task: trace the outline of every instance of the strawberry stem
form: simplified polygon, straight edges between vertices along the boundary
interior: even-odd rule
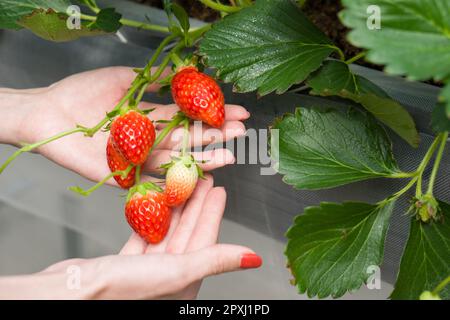
[[[82,189],[82,188],[77,186],[69,187],[69,190],[84,196],[88,196],[93,192],[103,185],[109,180],[114,177],[119,175],[123,178],[126,178],[132,169],[133,169],[134,165],[130,165],[126,168],[128,169],[116,171],[111,173],[105,177],[98,183],[92,187],[86,190]]]
[[[145,83],[145,79],[141,79],[135,83],[129,90],[126,95],[122,98],[110,113],[120,110],[125,104],[134,94],[141,85]],[[111,120],[111,117],[107,115],[95,126],[91,128],[85,128],[85,135],[88,137],[92,137],[105,125]]]
[[[177,53],[175,53],[175,52],[171,54],[170,57],[176,68],[177,69],[184,65],[184,63],[180,57],[179,57]]]

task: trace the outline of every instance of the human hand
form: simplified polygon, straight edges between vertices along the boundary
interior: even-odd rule
[[[119,255],[87,260],[75,259],[60,262],[33,276],[0,279],[0,298],[44,298],[59,299],[76,298],[93,299],[191,299],[197,296],[202,279],[208,276],[260,266],[262,262],[260,257],[256,255],[249,248],[233,245],[216,244],[220,225],[226,203],[226,194],[223,188],[213,188],[213,179],[207,174],[206,179],[199,182],[193,195],[183,208],[179,207],[174,209],[171,227],[165,240],[157,245],[149,245],[134,233],[122,249]],[[80,284],[78,291],[67,289],[68,270],[75,267],[79,270]]]
[[[78,124],[88,128],[97,124],[110,111],[125,94],[135,76],[133,69],[126,67],[111,67],[77,74],[64,79],[46,88],[37,90],[33,92],[34,103],[28,107],[26,114],[17,125],[21,128],[17,134],[21,142],[31,143],[48,138],[60,132],[73,128]],[[87,138],[80,132],[53,142],[39,148],[38,152],[53,161],[93,181],[99,181],[110,173],[107,163],[105,151],[108,133],[98,132],[93,138]],[[158,173],[160,165],[169,161],[174,148],[178,145],[181,139],[181,129],[175,130],[160,143],[142,169],[144,173]],[[226,141],[245,134],[245,128],[242,121],[248,118],[249,114],[242,106],[226,105],[226,121],[216,142]],[[199,166],[208,171],[234,162],[234,156],[227,149],[215,149],[217,150],[193,154],[196,159],[207,161]],[[143,109],[157,108],[148,116],[153,120],[170,119],[179,109],[174,105],[165,106],[142,102],[139,107]],[[200,135],[191,136],[192,145],[196,146],[212,142],[211,137],[204,132],[209,128],[203,125],[203,130]],[[151,85],[147,90],[153,92],[158,89],[157,85]],[[156,124],[156,130],[160,129],[164,124]],[[116,184],[112,178],[109,183]]]

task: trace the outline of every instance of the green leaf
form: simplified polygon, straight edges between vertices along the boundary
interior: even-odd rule
[[[207,65],[218,69],[217,75],[226,82],[234,82],[236,91],[247,92],[258,90],[259,94],[264,95],[274,91],[281,94],[294,84],[302,82],[309,74],[320,66],[323,60],[327,57],[336,49],[330,42],[306,17],[295,3],[287,1],[259,0],[252,6],[226,17],[221,21],[213,25],[211,30],[206,33],[200,45],[199,54],[203,56]]]
[[[322,68],[317,71],[307,80],[307,84],[313,89],[310,93],[325,96],[336,95],[353,101],[360,104],[377,118],[409,143],[412,147],[417,147],[420,141],[420,137],[416,129],[414,121],[411,116],[402,105],[390,98],[385,91],[367,79],[352,73],[347,64],[339,61],[331,60],[325,62]]]
[[[2,0],[0,3],[0,29],[19,29],[22,27],[16,22],[20,20],[23,16],[31,14],[34,10],[39,9],[47,10],[48,9],[52,9],[57,12],[64,13],[66,12],[67,8],[71,5],[69,0]]]
[[[284,176],[282,180],[298,189],[318,189],[329,188],[372,178],[388,177],[399,172],[391,148],[391,143],[385,131],[369,114],[350,108],[343,112],[333,109],[324,112],[319,110],[302,108],[297,110],[294,115],[290,114],[275,123],[272,129],[272,150],[279,150],[271,155],[277,163],[276,170]],[[278,129],[278,137],[274,134],[273,129]]]
[[[450,75],[450,1],[446,0],[352,0],[342,0],[345,9],[340,14],[341,21],[348,27],[352,29],[348,37],[351,43],[356,46],[368,49],[367,59],[374,63],[386,65],[386,71],[394,74],[405,75],[414,80],[423,80],[431,78],[442,80]],[[380,9],[380,29],[368,28],[368,22],[373,21],[370,9],[377,5]]]
[[[97,15],[95,22],[89,25],[90,29],[95,29],[102,30],[108,33],[115,32],[120,29],[122,25],[120,22],[122,16],[120,13],[116,12],[114,8],[106,8],[100,10]]]
[[[450,131],[450,120],[447,116],[446,111],[446,107],[447,106],[442,103],[438,103],[434,108],[432,115],[432,118],[431,125],[434,131],[438,133],[448,131]]]
[[[329,296],[336,298],[344,295],[347,291],[356,290],[365,282],[371,274],[369,267],[380,265],[382,262],[386,232],[389,224],[389,219],[393,210],[394,202],[389,202],[382,206],[355,202],[346,202],[342,204],[322,202],[319,207],[309,207],[305,209],[304,214],[296,217],[294,224],[287,233],[288,243],[285,253],[288,259],[289,265],[294,276],[300,293],[306,292],[309,297],[317,296],[321,298]]]
[[[443,280],[450,274],[450,204],[440,201],[438,201],[444,217],[440,222],[422,223],[414,218],[411,220],[410,235],[402,258],[399,272],[394,290],[391,295],[391,299],[418,299],[422,292],[427,290],[432,291]],[[450,288],[448,285],[440,294],[442,299],[450,299]]]
[[[93,36],[103,34],[105,33],[100,30],[92,30],[85,24],[81,24],[81,29],[71,29],[67,28],[67,22],[68,16],[63,13],[58,13],[50,9],[46,10],[42,9],[35,9],[32,13],[21,18],[18,22],[18,24],[28,29],[38,36],[47,40],[59,42],[75,40],[83,36]]]

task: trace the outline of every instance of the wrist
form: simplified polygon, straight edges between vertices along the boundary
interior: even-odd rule
[[[35,299],[65,299],[85,299],[83,300],[100,298],[104,287],[102,281],[103,277],[99,272],[102,270],[95,270],[98,266],[97,259],[89,260],[76,259],[70,264],[65,261],[61,263],[65,266],[58,266],[58,264],[38,273],[30,275],[5,277],[0,277],[0,299],[18,299],[22,300]]]
[[[19,90],[14,89],[0,88],[0,113],[2,117],[2,121],[0,121],[0,142],[17,146],[25,142],[29,142],[30,136],[29,131],[28,133],[29,123],[27,126],[27,118],[37,109],[42,105],[43,97],[45,90],[43,89]]]

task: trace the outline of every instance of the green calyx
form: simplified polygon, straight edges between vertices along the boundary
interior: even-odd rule
[[[129,189],[129,191],[127,195],[126,202],[130,202],[128,201],[137,193],[141,194],[142,196],[146,195],[148,191],[160,192],[161,194],[163,191],[163,189],[155,184],[151,182],[143,182],[145,183],[138,184]]]
[[[437,201],[432,194],[426,194],[417,198],[413,198],[413,203],[410,209],[414,211],[416,215],[417,220],[421,220],[422,222],[427,223],[433,221],[439,221],[441,217],[441,212]]]

